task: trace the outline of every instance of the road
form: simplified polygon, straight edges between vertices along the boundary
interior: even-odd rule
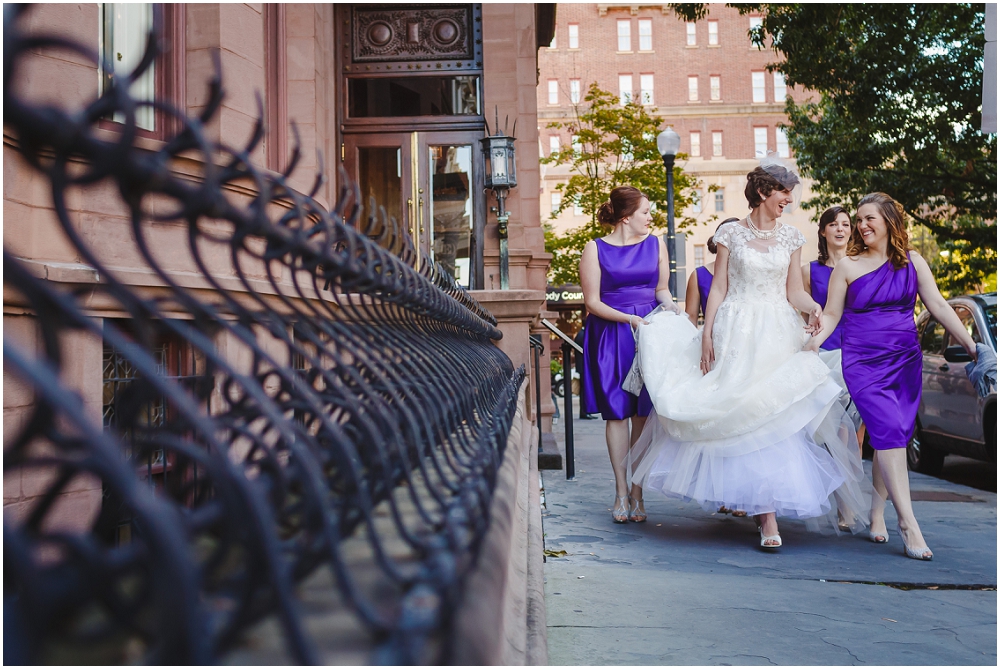
[[[753,521],[704,512],[699,506],[659,496],[647,500],[648,523],[616,525],[609,519],[613,488],[601,421],[575,421],[577,478],[567,482],[563,471],[544,471],[543,529],[548,557],[545,567],[549,662],[554,665],[679,664],[683,665],[820,664],[997,665],[996,494],[912,473],[916,513],[935,556],[933,563],[903,558],[899,535],[892,528],[889,545],[874,545],[863,536],[832,536],[807,532],[801,522],[781,521],[784,546],[776,555],[760,551]],[[886,516],[890,528],[896,524],[891,507]]]

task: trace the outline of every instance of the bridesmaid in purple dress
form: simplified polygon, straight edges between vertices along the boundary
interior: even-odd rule
[[[587,413],[600,412],[606,423],[606,437],[616,484],[616,499],[612,514],[615,523],[646,521],[641,487],[633,485],[629,495],[625,460],[629,449],[638,436],[651,409],[651,402],[644,388],[638,398],[622,389],[622,384],[630,369],[635,355],[634,330],[659,303],[674,305],[668,288],[669,268],[664,242],[648,232],[651,220],[649,201],[639,190],[628,186],[621,186],[614,189],[597,214],[599,222],[615,227],[606,237],[589,242],[582,253],[580,265],[581,285],[588,314],[584,332],[584,364],[581,382],[583,403]]]
[[[843,372],[848,389],[864,419],[875,454],[873,461],[873,482],[876,493],[872,498],[870,539],[878,544],[889,541],[884,518],[885,498],[891,498],[898,517],[898,531],[906,556],[924,561],[933,559],[914,516],[910,496],[905,449],[912,434],[922,389],[922,358],[914,321],[915,296],[919,295],[926,308],[975,359],[975,344],[950,305],[942,298],[928,264],[919,254],[910,251],[902,207],[885,193],[871,193],[860,200],[846,259],[838,264],[831,275],[822,331],[807,346],[815,351],[842,321]]]
[[[845,257],[851,233],[851,220],[849,212],[841,206],[833,206],[824,211],[819,220],[818,241],[818,260],[802,265],[803,284],[812,297],[821,307],[825,307],[827,300],[829,279],[837,263]],[[842,325],[838,327],[822,345],[825,350],[841,349]]]

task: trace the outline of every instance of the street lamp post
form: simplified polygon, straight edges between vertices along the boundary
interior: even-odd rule
[[[657,147],[662,157],[666,171],[667,187],[667,219],[668,223],[667,242],[667,247],[669,259],[669,290],[675,302],[677,301],[676,280],[676,245],[674,217],[674,197],[673,174],[674,161],[680,145],[680,136],[669,126],[657,136]]]

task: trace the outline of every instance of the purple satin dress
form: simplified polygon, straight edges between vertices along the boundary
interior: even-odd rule
[[[810,290],[812,298],[824,309],[828,298],[829,281],[833,268],[813,260],[810,264]],[[843,324],[843,319],[834,331],[824,342],[820,347],[826,350],[834,350],[842,348]]]
[[[872,447],[881,450],[906,447],[912,434],[922,390],[922,357],[914,320],[914,309],[917,292],[917,275],[912,263],[898,270],[888,261],[879,268],[858,278],[848,286],[842,320],[842,357],[843,375],[848,389],[868,430]]]
[[[610,322],[591,314],[587,318],[584,333],[584,364],[582,378],[583,403],[587,413],[600,413],[605,420],[621,420],[635,415],[646,416],[651,412],[652,404],[645,387],[638,398],[622,389],[622,384],[632,365],[636,348],[631,326],[627,323]],[[624,313],[646,316],[657,306],[655,292],[659,277],[659,243],[656,235],[650,235],[640,243],[621,247],[611,245],[598,238],[596,242],[601,273],[600,297],[603,303]]]
[[[699,293],[701,312],[703,316],[707,314],[707,302],[713,279],[713,274],[704,266],[696,267],[697,284]]]

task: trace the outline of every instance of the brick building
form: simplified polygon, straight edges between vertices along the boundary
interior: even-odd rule
[[[637,96],[681,136],[680,151],[689,155],[680,165],[702,181],[700,205],[686,213],[696,218],[700,224],[688,231],[683,265],[686,273],[713,260],[704,245],[720,220],[748,213],[744,193],[745,175],[757,165],[756,151],[770,150],[789,157],[788,143],[781,124],[787,121],[783,110],[787,95],[798,101],[808,98],[808,92],[787,87],[781,75],[764,70],[775,54],[752,45],[748,32],[761,18],[741,15],[734,9],[710,4],[707,17],[697,22],[684,22],[665,5],[559,4],[554,42],[539,53],[538,119],[541,154],[548,155],[555,148],[573,142],[566,132],[546,127],[549,122],[570,120],[592,81],[622,96]],[[542,178],[541,214],[558,232],[585,222],[580,210],[567,209],[556,219],[549,218],[560,197],[554,186],[567,179],[567,168],[547,165]],[[782,217],[782,222],[797,226],[809,241],[803,253],[803,261],[816,259],[816,235],[811,213],[799,209]],[[679,277],[679,299],[683,299],[683,277]],[[809,197],[809,181],[803,187],[803,200]],[[712,184],[719,190],[707,192]]]

